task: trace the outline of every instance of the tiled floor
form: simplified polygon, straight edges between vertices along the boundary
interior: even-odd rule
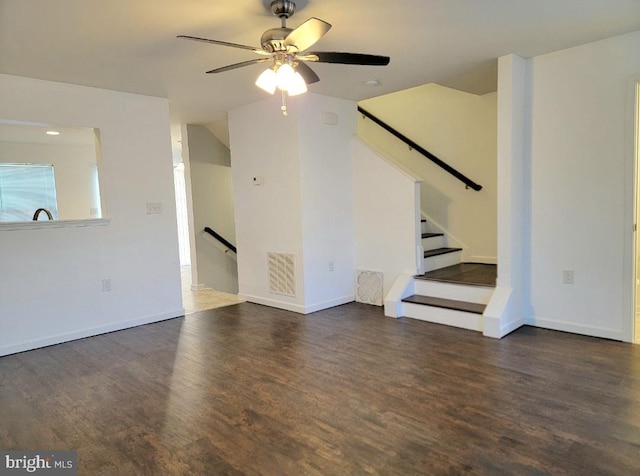
[[[235,295],[217,291],[207,288],[199,290],[191,290],[191,269],[189,266],[181,267],[183,305],[185,310],[185,314],[190,314],[206,310],[240,303],[245,301]]]

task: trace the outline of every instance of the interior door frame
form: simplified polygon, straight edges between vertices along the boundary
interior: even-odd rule
[[[636,265],[640,252],[638,248],[640,244],[637,228],[640,221],[639,213],[640,187],[640,73],[629,76],[627,80],[627,106],[625,140],[625,181],[624,250],[623,254],[624,258],[623,269],[624,276],[623,303],[624,314],[623,331],[624,340],[628,342],[634,342],[636,324],[636,310],[637,302],[640,297],[637,292],[637,281],[640,277],[640,270]]]

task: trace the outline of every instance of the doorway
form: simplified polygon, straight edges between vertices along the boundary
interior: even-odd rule
[[[634,230],[635,250],[634,257],[635,261],[634,266],[635,287],[634,291],[635,303],[634,307],[633,336],[632,341],[637,344],[640,344],[640,239],[638,239],[638,223],[640,223],[640,82],[635,83],[635,110],[634,117],[635,121],[634,132],[634,150],[635,174],[635,203]]]

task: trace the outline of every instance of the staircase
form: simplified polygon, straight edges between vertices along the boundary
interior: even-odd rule
[[[424,250],[424,271],[426,272],[442,268],[462,262],[462,248],[450,247],[447,246],[447,237],[439,230],[434,228],[426,219],[421,219],[422,235],[422,246]]]
[[[447,246],[447,235],[430,227],[426,220],[422,220],[422,243],[424,250],[424,262],[425,274],[414,277],[409,281],[402,292],[398,317],[408,317],[483,332],[483,314],[495,288],[496,266],[491,264],[471,263],[462,263],[462,248]]]

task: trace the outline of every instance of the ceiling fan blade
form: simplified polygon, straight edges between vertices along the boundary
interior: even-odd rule
[[[331,24],[316,18],[310,18],[295,29],[284,39],[284,46],[291,47],[295,47],[299,51],[304,51],[315,43],[327,33],[331,27]]]
[[[339,52],[310,52],[302,56],[298,56],[299,59],[310,61],[329,63],[361,65],[384,66],[388,65],[390,61],[389,56],[383,56],[357,53]]]
[[[261,48],[260,48],[239,44],[217,40],[191,36],[185,35],[178,35],[177,38],[192,40],[197,41],[224,46],[238,48],[253,51],[259,54],[271,54]]]
[[[314,71],[307,65],[301,62],[299,62],[296,67],[297,72],[299,72],[302,77],[307,85],[315,83],[319,81],[320,79]]]
[[[207,74],[214,73],[219,73],[251,65],[265,62],[270,61],[271,58],[257,58],[252,60],[251,60],[229,65],[222,67],[210,70],[206,72]]]

